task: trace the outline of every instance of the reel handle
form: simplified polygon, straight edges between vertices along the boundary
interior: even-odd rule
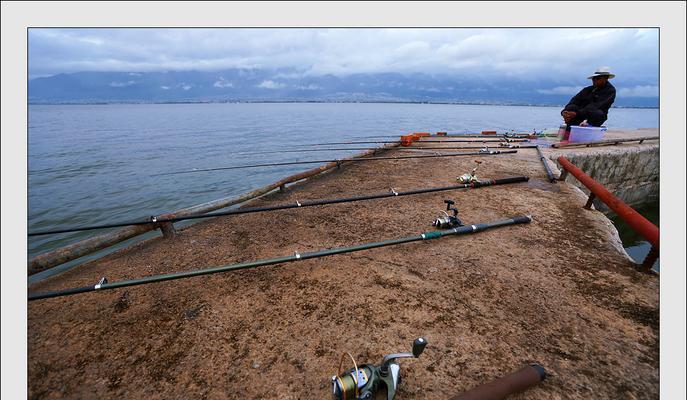
[[[418,358],[422,353],[424,349],[427,344],[427,340],[422,337],[418,337],[420,338],[415,339],[412,346],[412,353],[415,358]]]
[[[427,339],[420,337],[415,339],[412,346],[412,353],[398,353],[386,355],[383,359],[380,368],[380,372],[382,376],[386,376],[389,368],[389,364],[395,360],[401,358],[418,358],[423,351],[427,343]]]
[[[446,211],[451,211],[453,212],[453,216],[456,217],[458,213],[458,211],[455,207],[451,207],[455,204],[455,201],[448,199],[444,200],[444,202],[445,204],[446,202]]]

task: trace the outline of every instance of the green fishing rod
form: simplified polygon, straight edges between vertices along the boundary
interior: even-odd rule
[[[437,158],[463,156],[487,156],[503,154],[517,153],[517,150],[492,150],[492,151],[461,153],[441,155],[424,155],[396,157],[369,157],[341,159],[317,160],[298,161],[244,165],[222,167],[198,169],[154,174],[150,176],[162,176],[184,174],[202,172],[253,168],[279,166],[310,164],[339,163],[377,161],[390,160],[402,160],[428,158]]]
[[[427,232],[418,235],[361,244],[312,252],[300,253],[296,252],[292,255],[208,268],[157,275],[134,279],[112,282],[108,282],[106,278],[101,278],[97,284],[88,286],[29,294],[28,301],[80,294],[84,293],[128,287],[213,274],[247,269],[270,265],[280,264],[366,250],[394,245],[426,240],[430,240],[452,235],[469,234],[504,226],[529,223],[532,219],[530,215],[525,215],[497,221],[461,226],[451,229]]]

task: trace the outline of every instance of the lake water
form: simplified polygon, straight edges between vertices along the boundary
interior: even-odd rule
[[[617,229],[627,253],[636,263],[642,263],[644,259],[651,249],[651,244],[645,240],[638,234],[626,223],[616,215],[612,213],[608,216]],[[659,202],[653,202],[634,209],[639,213],[657,226],[660,226]],[[660,260],[656,260],[652,268],[657,271],[660,271]]]
[[[320,142],[356,140],[378,135],[399,135],[418,131],[460,133],[477,133],[483,130],[505,130],[528,131],[557,127],[561,121],[558,107],[412,104],[314,103],[262,103],[226,104],[30,105],[28,125],[28,232],[127,221],[171,211],[258,188],[286,176],[315,167],[311,164],[161,176],[152,175],[174,171],[244,164],[339,158],[354,153],[350,151],[254,154],[250,152],[277,150]],[[658,126],[658,109],[610,109],[608,128],[654,128]],[[96,231],[29,237],[29,257],[90,236]]]

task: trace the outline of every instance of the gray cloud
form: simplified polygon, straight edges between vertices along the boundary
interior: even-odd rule
[[[501,77],[535,81],[544,75],[551,80],[569,84],[572,78],[578,83],[599,65],[610,65],[619,78],[631,78],[637,85],[656,86],[658,73],[658,29],[41,29],[31,28],[29,32],[29,77],[44,76],[64,72],[91,71],[125,71],[140,72],[170,70],[197,70],[212,71],[233,68],[292,68],[297,72],[293,78],[310,75],[394,72],[478,76],[485,79]]]
[[[549,89],[542,89],[536,91],[542,94],[563,95],[574,95],[584,88],[581,86],[559,86]]]
[[[650,85],[639,85],[634,87],[620,88],[618,91],[618,95],[626,97],[658,97],[659,91],[658,86]]]
[[[658,97],[659,91],[659,87],[655,85],[637,85],[630,87],[623,87],[618,90],[617,95],[623,97]],[[583,87],[581,86],[559,86],[549,89],[540,89],[536,91],[541,94],[560,95],[574,95],[580,91]]]

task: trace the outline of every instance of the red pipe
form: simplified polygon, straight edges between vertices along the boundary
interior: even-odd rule
[[[625,222],[634,230],[644,238],[658,251],[659,246],[659,228],[610,192],[602,185],[587,175],[568,160],[564,156],[560,156],[557,160],[565,170],[569,172],[612,210]]]

